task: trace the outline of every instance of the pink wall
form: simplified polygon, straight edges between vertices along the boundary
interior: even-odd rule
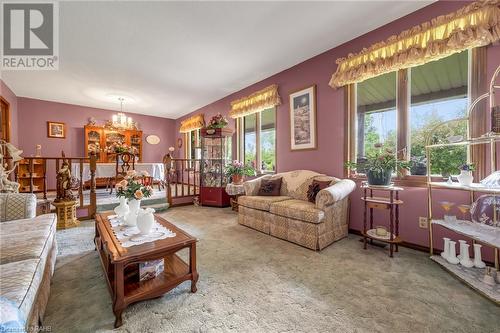
[[[297,169],[309,169],[339,177],[343,176],[344,137],[345,133],[344,122],[344,89],[335,90],[328,86],[329,79],[336,68],[335,60],[348,54],[360,51],[361,49],[437,16],[449,13],[466,4],[466,2],[440,1],[335,48],[223,98],[192,113],[176,120],[177,136],[180,137],[178,129],[182,120],[193,114],[204,113],[206,122],[215,113],[220,112],[227,115],[230,108],[230,102],[272,84],[278,84],[282,103],[277,109],[277,168],[279,172]],[[318,150],[295,152],[290,151],[289,106],[288,96],[291,92],[316,83],[317,95]],[[406,202],[401,212],[401,235],[408,242],[424,246],[428,246],[428,229],[419,229],[418,224],[418,216],[427,216],[427,190],[423,188],[406,188],[401,196]],[[362,229],[362,205],[360,201],[361,191],[355,191],[352,196],[350,228],[358,230]],[[488,51],[488,71],[490,77],[500,62],[500,46],[489,46]],[[460,192],[439,191],[435,200],[449,200],[459,202],[466,202],[467,196]],[[375,221],[386,221],[385,216],[377,215]],[[439,207],[435,207],[437,214],[441,214]],[[442,236],[443,232],[437,231],[437,237]]]
[[[42,144],[42,154],[49,157],[60,156],[62,149],[67,156],[84,157],[84,126],[88,121],[88,117],[94,117],[99,125],[112,118],[116,111],[107,110],[27,98],[20,97],[18,101],[20,131],[19,136],[19,147],[24,150],[26,157],[35,153],[35,145]],[[168,147],[173,145],[174,141],[175,120],[135,114],[127,114],[139,123],[139,127],[143,132],[143,162],[160,162],[168,150]],[[47,121],[66,122],[67,134],[65,139],[47,138]],[[145,136],[156,133],[162,141],[157,145],[150,145],[145,140]]]
[[[0,95],[7,100],[10,106],[10,115],[11,127],[10,140],[13,144],[18,145],[18,106],[17,97],[3,81],[4,80],[0,80]]]

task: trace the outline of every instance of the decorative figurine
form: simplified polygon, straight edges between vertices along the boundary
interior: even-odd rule
[[[69,168],[69,164],[65,158],[64,152],[62,153],[63,159],[62,165],[57,174],[57,190],[55,202],[69,201],[73,201],[76,199],[74,194],[72,192],[72,188],[75,181],[71,176],[71,172]]]
[[[445,238],[447,237],[443,238],[444,242],[443,252],[441,252],[441,257],[446,260],[448,259],[449,251],[449,246],[450,238]]]
[[[456,242],[450,240],[449,243],[449,251],[447,261],[452,264],[458,264],[460,260],[457,258],[456,253]]]
[[[474,265],[469,255],[469,248],[470,246],[466,241],[460,240],[460,264],[465,267],[470,268],[474,266]]]
[[[473,244],[474,250],[474,260],[473,262],[475,267],[478,268],[482,268],[486,267],[486,264],[482,261],[481,254],[481,249],[482,245],[480,244]]]
[[[23,158],[20,156],[23,152],[10,143],[0,140],[0,192],[5,193],[17,193],[19,190],[20,184],[16,182],[9,180],[9,177],[18,165],[20,160]],[[4,163],[4,152],[7,151],[13,163],[12,167],[9,169],[8,163]]]

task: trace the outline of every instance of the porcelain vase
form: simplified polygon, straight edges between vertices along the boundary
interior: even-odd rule
[[[472,184],[473,180],[473,178],[472,171],[462,170],[461,169],[461,173],[457,177],[458,182],[462,185],[469,186]]]
[[[145,208],[147,209],[143,209],[139,210],[137,217],[137,227],[140,231],[142,236],[143,235],[148,235],[151,231],[152,228],[154,224],[154,217],[153,212],[154,214],[155,210],[151,208]]]
[[[127,199],[125,197],[121,196],[120,198],[119,196],[119,206],[115,207],[114,210],[115,214],[119,217],[117,218],[122,218],[127,215],[129,211],[129,207],[127,203]]]
[[[460,261],[462,257],[462,253],[463,247],[462,249],[463,244],[466,244],[466,241],[464,240],[459,240],[459,250],[460,252],[458,256],[457,254],[457,257]]]
[[[474,257],[473,264],[474,262],[474,267],[480,268],[484,268],[486,265],[482,260],[481,255],[481,251],[482,245],[480,244],[475,244],[473,245],[474,249]]]
[[[134,199],[130,199],[128,203],[129,207],[129,211],[125,218],[125,225],[128,226],[136,226],[137,224],[137,217],[140,207],[140,205],[141,201],[139,200]]]
[[[449,243],[449,250],[448,254],[447,261],[452,264],[458,264],[459,262],[459,260],[456,255],[456,242],[450,240]]]
[[[474,265],[469,255],[469,247],[471,246],[464,241],[461,241],[460,244],[460,264],[465,267],[470,268],[474,266]]]
[[[449,252],[449,245],[450,239],[448,238],[443,238],[444,242],[443,251],[441,253],[441,257],[447,260]]]

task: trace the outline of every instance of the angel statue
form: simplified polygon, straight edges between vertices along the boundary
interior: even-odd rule
[[[63,161],[61,167],[58,171],[56,179],[57,181],[57,190],[55,202],[70,201],[74,201],[76,198],[72,191],[74,180],[71,174],[69,164],[66,158],[64,152],[62,152]]]
[[[9,180],[9,177],[18,165],[19,161],[22,160],[21,154],[24,152],[10,143],[0,139],[0,192],[5,193],[17,193],[20,187],[19,183]],[[9,156],[12,161],[12,167],[9,169],[8,163],[4,162],[4,157],[6,157]],[[7,156],[3,155],[7,152]]]

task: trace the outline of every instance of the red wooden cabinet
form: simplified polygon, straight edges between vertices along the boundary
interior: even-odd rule
[[[200,192],[201,200],[202,205],[218,207],[226,207],[230,205],[230,196],[226,193],[225,188],[219,187],[202,187]]]

